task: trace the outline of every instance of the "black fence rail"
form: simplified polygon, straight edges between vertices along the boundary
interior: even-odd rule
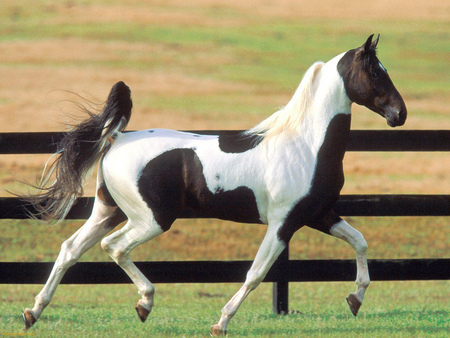
[[[437,151],[450,151],[450,130],[351,130],[347,151]],[[64,135],[64,132],[31,132],[27,133],[19,132],[13,132],[11,133],[0,133],[0,154],[42,154],[55,152],[58,143]],[[206,135],[216,135],[223,134],[230,135],[242,132],[237,130],[189,130],[189,132]]]
[[[244,282],[247,272],[251,265],[252,261],[176,261],[174,262],[136,262],[137,267],[154,283],[219,283]],[[356,274],[356,264],[354,260],[280,260],[275,263],[265,278],[263,282],[279,282],[282,275],[286,281],[295,282],[305,282],[354,281]],[[398,259],[396,260],[368,260],[371,281],[416,280],[448,280],[448,266],[450,259]],[[68,270],[61,283],[66,284],[117,284],[130,283],[130,279],[118,265],[112,262],[80,262]],[[0,275],[0,284],[44,284],[54,264],[29,262],[17,263],[13,262],[9,263],[3,262],[2,267],[2,275]]]
[[[341,195],[333,210],[340,216],[446,216],[450,216],[450,195],[397,195],[393,194],[379,195],[356,195]],[[0,219],[25,219],[29,218],[27,211],[33,212],[26,203],[15,197],[0,197]],[[79,198],[68,214],[66,219],[87,219],[91,213],[94,202],[94,197]],[[203,215],[194,213],[193,211],[186,211],[182,218],[205,218]]]
[[[335,207],[335,211],[342,216],[450,216],[450,195],[342,195]],[[283,252],[266,277],[264,282],[273,282],[274,287],[273,308],[276,313],[288,313],[288,282],[313,281],[353,281],[356,275],[356,265],[354,260],[290,260],[288,249]],[[243,282],[252,261],[185,261],[181,262],[138,262],[137,265],[148,278],[156,283],[200,283]],[[428,130],[424,131],[408,130],[382,131],[355,130],[351,132],[347,151],[450,151],[450,130]],[[446,258],[429,259],[368,260],[372,280],[450,280],[450,259]],[[64,133],[42,132],[44,133],[0,133],[0,154],[36,154],[53,153]],[[130,278],[114,263],[83,262],[70,268],[61,283],[74,284],[94,284],[131,283]],[[40,284],[45,283],[54,263],[16,262],[1,262],[0,267],[0,284]],[[0,199],[0,219],[27,219],[27,206],[17,198],[5,197]],[[89,216],[93,203],[93,198],[80,198],[68,215],[67,219],[84,219]],[[240,131],[190,131],[201,134],[232,134]],[[202,218],[201,214],[185,213],[184,218]]]

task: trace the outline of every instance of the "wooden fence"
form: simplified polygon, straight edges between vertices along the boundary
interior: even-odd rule
[[[340,216],[450,216],[450,195],[342,195],[336,205],[335,210]],[[314,281],[354,281],[356,274],[356,265],[354,260],[290,260],[288,249],[283,252],[266,277],[264,282],[274,282],[273,307],[275,313],[288,313],[288,290],[289,282]],[[153,283],[200,283],[243,282],[252,261],[187,261],[183,262],[140,262],[136,264]],[[350,135],[347,151],[431,151],[446,152],[450,151],[450,130],[431,130],[423,131],[405,130],[385,131],[353,130]],[[372,281],[401,280],[448,280],[450,276],[450,259],[446,258],[429,259],[368,260]],[[54,152],[63,133],[42,132],[44,133],[0,133],[0,154],[38,154]],[[131,283],[130,279],[115,263],[95,262],[83,262],[72,266],[63,278],[62,283],[73,284],[94,284]],[[0,267],[0,284],[44,284],[54,263],[17,262],[1,262]],[[27,218],[24,205],[19,199],[11,197],[0,198],[0,219],[22,219]],[[67,219],[84,219],[88,217],[93,204],[93,198],[81,198],[68,215]],[[192,131],[201,134],[230,134],[238,131]],[[199,217],[194,214],[184,214],[186,218]]]

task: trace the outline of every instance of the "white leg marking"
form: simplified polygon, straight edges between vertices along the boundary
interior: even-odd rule
[[[367,250],[368,248],[367,243],[362,234],[351,226],[343,220],[331,227],[330,232],[332,235],[345,241],[351,245],[356,252],[357,272],[357,276],[356,280],[357,290],[353,295],[362,303],[364,296],[366,290],[370,283],[370,279],[369,274],[367,263]]]
[[[153,298],[155,290],[153,285],[134,264],[129,257],[129,252],[139,245],[163,233],[163,230],[153,220],[147,223],[137,222],[130,220],[122,229],[103,239],[101,243],[102,247],[111,257],[128,275],[136,286],[139,293],[142,297],[138,302],[137,306],[141,306],[148,311],[143,317],[138,313],[142,321],[145,321],[146,317],[150,312],[153,306]]]
[[[40,317],[44,309],[50,302],[60,282],[68,268],[74,265],[85,252],[101,240],[101,238],[113,228],[107,225],[108,220],[117,208],[115,207],[109,207],[101,203],[96,200],[94,206],[93,213],[84,225],[74,234],[62,244],[60,252],[49,277],[45,285],[41,291],[36,297],[33,309],[25,309],[26,314],[31,312],[36,321]]]
[[[270,227],[270,225],[268,230],[251,267],[247,274],[246,280],[243,286],[239,290],[223,308],[222,311],[222,315],[218,323],[212,327],[212,333],[219,332],[225,333],[229,322],[236,313],[242,303],[251,291],[253,291],[262,281],[277,258],[286,247],[284,243],[278,239],[277,235],[278,227]]]

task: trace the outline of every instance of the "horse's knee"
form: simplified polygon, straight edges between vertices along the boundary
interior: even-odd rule
[[[366,241],[363,235],[357,230],[352,227],[345,221],[341,221],[330,228],[330,234],[345,241],[350,244],[355,251],[359,254],[364,254],[367,252],[368,246]]]
[[[367,253],[368,247],[368,246],[367,242],[362,234],[358,231],[356,235],[355,236],[355,251],[360,254],[364,254]]]

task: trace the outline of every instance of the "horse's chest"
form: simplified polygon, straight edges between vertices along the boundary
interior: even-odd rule
[[[342,114],[335,116],[328,126],[323,142],[318,151],[315,164],[314,169],[308,191],[293,205],[286,218],[283,225],[280,229],[278,235],[283,241],[288,242],[295,231],[301,226],[311,224],[316,222],[326,215],[333,207],[337,200],[344,183],[343,165],[342,163],[348,139],[350,124],[350,116]]]
[[[324,140],[318,152],[316,163],[309,193],[309,195],[316,195],[320,197],[324,197],[337,198],[344,183],[343,160],[347,144],[350,126],[350,115],[339,114],[332,119],[327,129]]]

